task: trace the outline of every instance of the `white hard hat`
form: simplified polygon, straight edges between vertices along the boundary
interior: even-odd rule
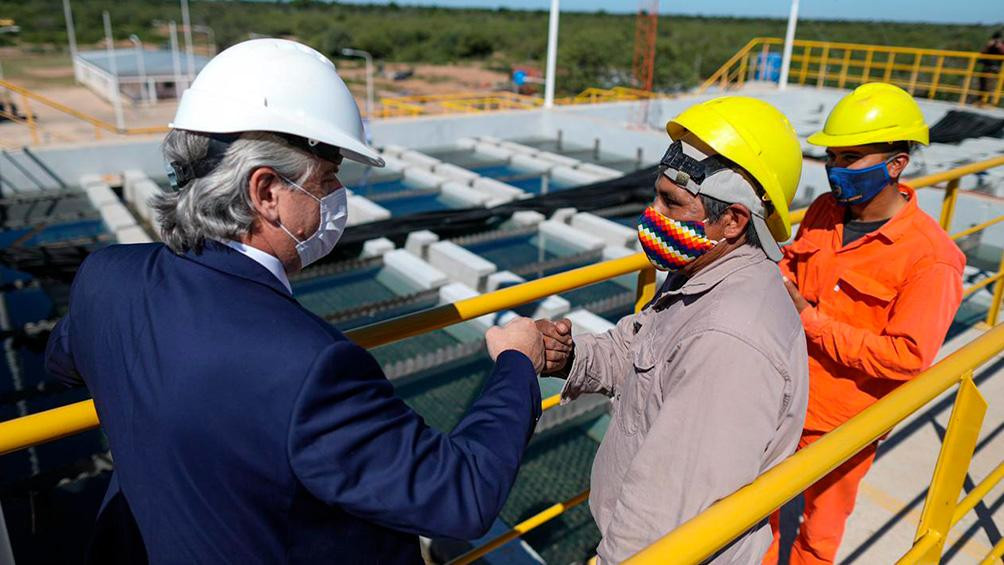
[[[330,60],[312,48],[294,41],[268,38],[244,41],[221,52],[206,65],[182,96],[175,118],[170,128],[212,133],[234,133],[248,131],[265,131],[283,133],[305,138],[310,145],[321,143],[339,148],[345,158],[378,167],[384,166],[384,162],[377,152],[366,144],[358,106]]]

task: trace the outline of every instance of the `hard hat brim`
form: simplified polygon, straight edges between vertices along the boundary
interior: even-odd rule
[[[925,145],[929,145],[928,127],[924,125],[908,130],[901,128],[887,128],[874,131],[843,135],[835,135],[820,131],[813,134],[806,139],[809,144],[822,147],[847,147],[877,143],[889,143],[903,141],[912,141]]]

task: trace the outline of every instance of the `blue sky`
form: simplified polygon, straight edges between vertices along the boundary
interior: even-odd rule
[[[1004,23],[1004,0],[817,0],[800,0],[800,17],[816,19],[851,19],[961,23]],[[676,14],[722,16],[747,16],[787,18],[790,5],[788,0],[751,1],[747,0],[662,0],[660,11],[666,14]],[[398,4],[450,7],[478,7],[495,8],[503,6],[513,9],[548,9],[550,0],[397,0]],[[611,12],[635,12],[638,5],[637,0],[562,0],[561,7],[563,11],[594,11],[602,9]],[[388,0],[339,0],[346,3],[388,3]]]

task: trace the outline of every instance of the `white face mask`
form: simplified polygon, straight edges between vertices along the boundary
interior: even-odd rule
[[[316,231],[309,237],[302,241],[298,239],[280,222],[281,229],[296,242],[296,250],[301,262],[302,269],[322,258],[331,252],[343,233],[348,218],[346,189],[341,188],[319,199],[308,191],[298,184],[284,177],[280,177],[284,181],[305,193],[319,203],[319,225]]]

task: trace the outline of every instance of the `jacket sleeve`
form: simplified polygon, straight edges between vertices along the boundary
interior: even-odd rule
[[[813,306],[803,309],[801,317],[808,342],[839,364],[855,368],[872,377],[907,381],[931,365],[944,339],[962,299],[962,279],[959,269],[945,263],[936,263],[917,274],[905,284],[896,297],[887,326],[879,333],[834,320]]]
[[[77,370],[70,346],[70,318],[68,314],[59,320],[51,332],[46,346],[45,359],[45,368],[48,373],[67,385],[76,386],[84,384],[81,376]]]
[[[541,413],[541,398],[533,365],[525,355],[511,350],[500,354],[480,396],[452,432],[444,434],[426,425],[423,419],[398,398],[373,356],[351,342],[339,342],[326,348],[313,364],[291,414],[288,448],[292,470],[307,490],[321,500],[365,520],[400,531],[432,536],[472,539],[485,534],[502,508],[518,471],[522,455]]]
[[[660,370],[648,396],[661,397],[662,405],[644,436],[643,442],[618,486],[620,495],[611,515],[598,517],[604,536],[598,551],[604,562],[619,563],[674,528],[692,518],[715,502],[754,480],[764,470],[765,454],[778,442],[790,453],[794,449],[801,426],[794,427],[790,437],[779,437],[778,426],[785,403],[787,378],[763,354],[739,337],[715,330],[706,330],[684,339],[668,361],[664,359],[657,364]],[[645,418],[626,407],[615,418]],[[593,469],[593,481],[603,480],[602,469]],[[658,485],[652,482],[653,475],[659,477]]]
[[[582,335],[575,338],[573,356],[566,381],[561,392],[562,403],[573,400],[584,393],[599,393],[612,397],[632,367],[631,356],[629,351],[634,334],[633,326],[638,314],[624,316],[615,327],[600,335]]]

